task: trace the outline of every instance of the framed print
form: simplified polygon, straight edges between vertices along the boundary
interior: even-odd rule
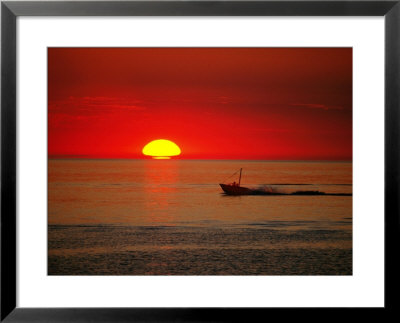
[[[2,78],[1,319],[7,321],[235,321],[276,308],[395,308],[394,292],[398,284],[394,263],[394,246],[398,244],[398,152],[399,5],[397,1],[213,1],[35,2],[3,1],[2,6]]]

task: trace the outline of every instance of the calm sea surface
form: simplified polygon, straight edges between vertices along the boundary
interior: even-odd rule
[[[352,275],[352,196],[335,196],[328,193],[352,193],[352,162],[289,162],[233,161],[133,160],[49,160],[48,221],[48,274],[53,275]],[[223,195],[218,183],[238,180],[237,176],[226,179],[241,167],[243,168],[242,186],[284,193],[300,191],[322,191],[328,195],[232,196]]]

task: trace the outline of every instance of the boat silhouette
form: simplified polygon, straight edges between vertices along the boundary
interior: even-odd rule
[[[255,193],[255,191],[249,188],[241,186],[240,185],[241,182],[242,168],[240,168],[239,180],[238,183],[234,182],[229,184],[223,184],[221,183],[219,184],[222,189],[226,194],[231,195],[251,195]]]

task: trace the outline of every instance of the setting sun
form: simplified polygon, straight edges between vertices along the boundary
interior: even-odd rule
[[[142,151],[143,155],[150,156],[155,159],[170,159],[171,156],[177,156],[181,154],[181,149],[173,142],[169,140],[161,139],[157,139],[159,140],[154,140],[145,145]]]

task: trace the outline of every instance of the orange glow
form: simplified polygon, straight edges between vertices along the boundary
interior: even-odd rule
[[[144,155],[153,157],[155,159],[170,159],[171,156],[177,156],[181,154],[181,149],[173,142],[169,140],[161,139],[157,139],[159,140],[154,140],[144,146],[142,152]]]
[[[144,145],[154,139],[173,139],[184,150],[178,159],[209,160],[219,159],[246,160],[352,160],[352,89],[353,79],[352,48],[238,48],[84,48],[56,47],[48,49],[48,154],[50,158],[118,158],[139,159],[144,157],[142,150]],[[160,155],[154,157],[169,157]]]

